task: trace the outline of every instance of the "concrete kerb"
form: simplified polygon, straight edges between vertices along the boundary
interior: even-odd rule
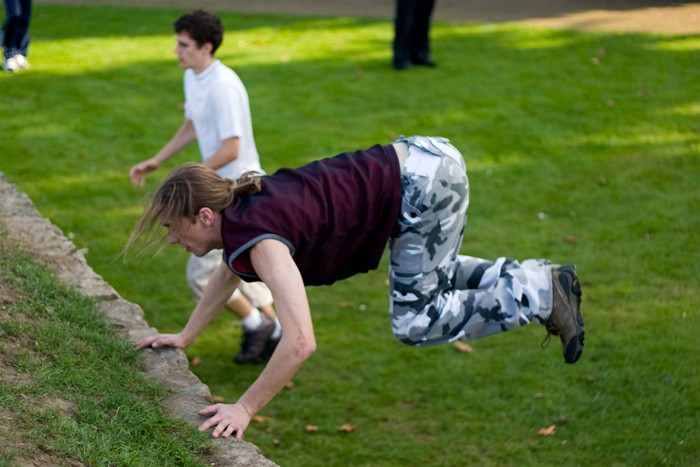
[[[156,332],[147,322],[140,306],[125,300],[105,281],[91,269],[84,256],[71,241],[66,238],[61,230],[41,215],[27,196],[6,180],[4,174],[0,171],[0,221],[3,225],[11,242],[30,254],[53,271],[60,281],[96,301],[98,311],[121,338],[133,343],[141,338]],[[143,351],[138,355],[146,376],[159,382],[169,390],[163,404],[170,416],[184,420],[193,426],[199,426],[203,421],[196,411],[212,403],[211,391],[189,369],[189,362],[181,349],[164,348]],[[257,447],[250,443],[229,438],[212,439],[217,452],[212,456],[215,465],[220,466],[268,467],[277,465],[262,455]]]

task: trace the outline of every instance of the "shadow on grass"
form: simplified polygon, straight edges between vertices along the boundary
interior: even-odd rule
[[[60,5],[62,6],[37,5],[33,11],[32,30],[35,39],[46,40],[101,38],[112,37],[133,38],[141,36],[162,35],[174,35],[172,25],[179,16],[192,10],[188,8],[135,8],[115,6],[105,6],[97,7]],[[253,29],[284,29],[290,31],[317,30],[327,28],[359,28],[364,27],[374,20],[358,18],[331,18],[295,16],[285,16],[269,14],[219,13],[225,29],[225,40],[231,35]],[[72,18],[69,24],[53,22],[54,13],[59,10]],[[146,16],[150,19],[147,25],[140,19]]]
[[[688,147],[695,117],[688,92],[699,79],[697,39],[687,37],[688,47],[668,48],[667,42],[683,43],[683,39],[641,35],[584,34],[567,31],[534,31],[515,27],[437,25],[433,43],[434,55],[440,66],[437,70],[415,69],[400,74],[389,69],[389,33],[376,32],[376,21],[290,18],[225,14],[226,22],[235,25],[219,55],[242,76],[250,94],[258,138],[264,149],[268,141],[284,141],[293,155],[263,155],[268,168],[298,163],[369,142],[348,135],[368,134],[382,142],[397,132],[441,133],[450,136],[470,158],[490,158],[498,162],[515,158],[540,158],[543,151],[557,151],[550,156],[572,153],[607,153],[617,146],[627,152],[656,145]],[[80,141],[108,141],[120,152],[150,153],[181,120],[181,72],[174,59],[150,60],[124,66],[130,57],[118,58],[119,50],[110,49],[103,70],[56,74],[39,70],[2,82],[13,118],[4,118],[8,137],[21,143],[28,137],[39,149],[54,147],[56,140],[65,140],[64,153],[76,159],[71,168],[85,168],[93,148]],[[70,29],[48,19],[57,9],[43,6],[45,18],[36,20],[35,44],[69,38],[117,37],[133,50],[141,47],[138,37],[169,37],[173,10],[63,7],[60,12],[73,18]],[[672,119],[681,131],[676,140],[645,141],[646,129],[662,128]],[[306,148],[310,136],[323,143],[311,154]],[[137,12],[148,15],[151,26],[133,18]],[[308,37],[316,34],[320,37],[309,52]],[[79,50],[67,56],[78,59]],[[246,35],[248,28],[261,31]],[[329,136],[339,141],[329,145]]]

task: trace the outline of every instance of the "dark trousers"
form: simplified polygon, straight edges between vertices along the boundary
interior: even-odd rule
[[[393,47],[394,65],[424,64],[430,61],[429,33],[432,12],[436,0],[397,0],[396,4],[395,27],[395,37]]]
[[[29,44],[29,26],[31,11],[31,0],[4,0],[6,16],[2,29],[4,55],[9,58],[17,54],[27,55]]]

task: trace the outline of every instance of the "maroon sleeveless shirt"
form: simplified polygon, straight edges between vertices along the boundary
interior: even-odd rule
[[[393,147],[377,145],[367,150],[341,154],[335,157],[317,161],[296,169],[282,169],[272,175],[262,177],[262,191],[252,195],[237,196],[231,205],[222,212],[222,233],[224,245],[224,260],[232,271],[248,282],[260,280],[250,262],[249,252],[253,245],[267,238],[277,239],[287,245],[306,285],[327,285],[344,278],[376,268],[398,217],[401,204],[402,189],[399,162]]]

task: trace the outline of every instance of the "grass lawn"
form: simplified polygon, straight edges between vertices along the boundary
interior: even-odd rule
[[[126,342],[117,338],[95,311],[90,300],[60,285],[44,266],[36,263],[8,243],[0,229],[0,406],[3,414],[0,420],[0,465],[141,465],[198,465],[211,450],[208,439],[185,424],[169,419],[159,404],[164,390],[142,377],[135,364],[135,353]]]
[[[697,347],[699,333],[700,225],[700,37],[571,32],[506,25],[433,25],[433,49],[439,68],[396,73],[389,68],[391,27],[384,21],[222,14],[228,32],[218,57],[237,71],[249,89],[258,148],[266,171],[390,141],[400,134],[435,134],[449,137],[466,157],[470,177],[471,203],[463,253],[481,257],[546,257],[557,263],[576,262],[582,280],[587,337],[583,357],[575,366],[564,365],[558,342],[540,350],[545,328],[533,326],[472,343],[476,352],[464,355],[451,346],[419,350],[402,345],[391,336],[387,310],[386,260],[379,270],[338,284],[309,290],[319,350],[294,378],[294,385],[261,411],[268,421],[252,424],[245,436],[274,461],[284,466],[525,465],[698,465],[700,461],[700,374]],[[173,55],[174,39],[169,26],[181,10],[51,6],[37,5],[32,22],[31,72],[0,76],[0,169],[86,253],[89,264],[126,298],[142,305],[151,324],[165,332],[181,330],[193,305],[183,280],[186,253],[170,247],[149,262],[117,258],[141,210],[144,197],[167,171],[150,180],[146,191],[131,187],[127,174],[130,165],[154,154],[182,122],[182,74]],[[203,362],[192,369],[217,394],[234,402],[261,370],[232,363],[241,333],[236,320],[223,313],[186,352]],[[194,146],[169,165],[200,158]],[[556,424],[555,436],[538,436],[538,429]],[[354,432],[338,431],[343,424],[355,424]]]

